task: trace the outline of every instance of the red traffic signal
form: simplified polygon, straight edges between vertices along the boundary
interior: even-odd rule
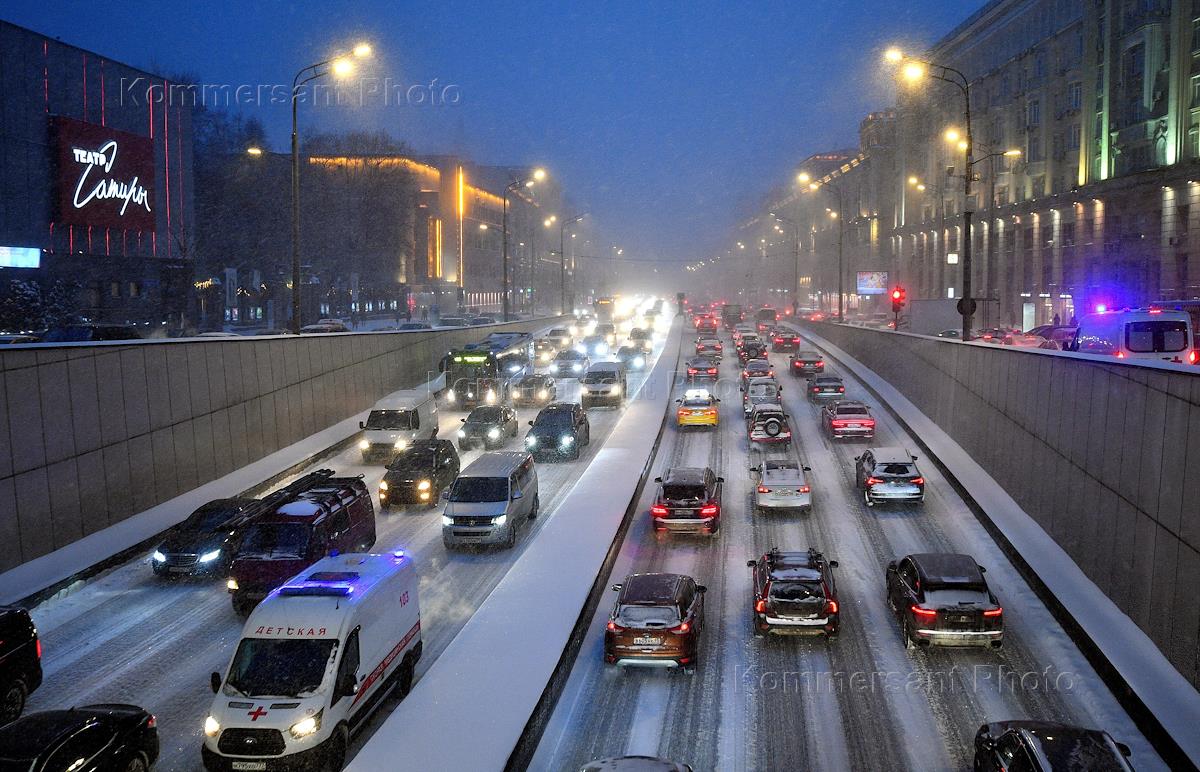
[[[905,304],[906,296],[906,292],[904,288],[900,286],[896,286],[891,292],[892,306],[893,312],[897,313],[902,309]]]

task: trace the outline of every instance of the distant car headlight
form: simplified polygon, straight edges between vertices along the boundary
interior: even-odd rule
[[[576,363],[572,365],[572,371],[575,372],[581,372],[582,370],[582,365],[578,363]]]
[[[549,368],[549,370],[553,373],[557,373],[559,369],[559,365],[556,363],[552,363]]]
[[[494,403],[496,399],[496,395],[493,389],[489,389],[485,395],[485,399],[489,404]]]
[[[466,394],[466,398],[469,400],[474,398],[474,393],[470,391],[469,390]]]
[[[205,718],[203,728],[204,734],[209,737],[216,737],[220,731],[220,723],[212,716],[210,715]]]
[[[444,514],[442,517],[442,523],[444,527],[453,525],[453,518]]]
[[[227,581],[227,590],[235,591],[239,589],[239,584],[235,578],[229,578]]]
[[[462,429],[458,430],[457,435],[460,438],[466,438],[467,434],[465,430]]]
[[[550,361],[551,357],[550,352],[543,352],[540,356],[540,360],[544,362]]]
[[[500,430],[497,428],[493,428],[487,431],[487,437],[494,440],[499,438],[500,434]]]
[[[209,563],[219,558],[221,554],[221,549],[216,549],[202,554],[199,558],[199,563]]]
[[[507,521],[507,515],[501,515],[494,518],[492,522],[494,526],[503,526]]]
[[[319,711],[315,714],[304,718],[292,725],[289,729],[289,733],[296,739],[301,739],[317,732],[320,728],[322,715],[323,711]]]
[[[633,365],[638,368],[644,367],[645,361],[643,357],[639,356],[633,359]]]
[[[166,561],[166,557],[161,551],[155,550],[151,556],[153,561],[161,563]]]
[[[549,393],[547,389],[542,389],[538,391],[537,395],[539,399],[546,399],[549,397]]]
[[[403,439],[400,439],[395,442],[394,447],[397,450],[404,450],[407,446],[407,440]]]
[[[527,436],[525,439],[525,443],[527,447],[535,447],[537,444],[537,438],[533,436]]]
[[[420,491],[425,491],[431,488],[431,480],[421,480],[416,487]]]
[[[561,438],[560,444],[564,446],[569,446],[575,443],[574,437],[570,435],[566,435]]]
[[[575,351],[579,353],[586,353],[587,350],[585,345],[582,343],[580,343],[575,346]]]
[[[384,491],[389,490],[389,486],[386,480],[381,480],[379,484],[379,490]]]
[[[358,442],[358,447],[362,450],[366,450],[370,448],[370,442],[365,439]]]
[[[453,403],[456,399],[455,391],[452,389],[447,391],[447,401]]]

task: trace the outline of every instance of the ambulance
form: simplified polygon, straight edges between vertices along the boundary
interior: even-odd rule
[[[341,770],[351,735],[390,691],[404,697],[411,687],[422,644],[418,594],[419,579],[411,558],[402,552],[388,554],[341,554],[324,558],[271,592],[250,614],[225,675],[213,672],[210,683],[216,696],[204,724],[203,762],[206,770]]]

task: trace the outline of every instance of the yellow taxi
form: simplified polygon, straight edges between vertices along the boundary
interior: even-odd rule
[[[719,423],[719,411],[717,406],[721,399],[714,397],[707,389],[690,389],[685,392],[684,397],[675,401],[681,406],[677,409],[677,425],[681,428],[699,426],[717,427]]]

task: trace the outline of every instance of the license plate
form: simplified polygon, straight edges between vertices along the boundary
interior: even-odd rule
[[[266,762],[252,761],[231,761],[231,770],[245,770],[249,771],[254,770],[266,770]]]
[[[676,517],[690,517],[695,514],[695,510],[674,510],[671,514]]]
[[[475,535],[461,535],[456,538],[465,543],[478,543],[482,541],[482,537]]]
[[[957,623],[964,624],[968,622],[970,618],[964,615],[956,615],[951,617],[950,621]]]
[[[175,566],[167,568],[170,573],[185,573],[189,571],[189,568],[185,567],[173,567]]]
[[[860,424],[856,423],[852,423],[847,425],[847,428],[860,428],[861,426]]]
[[[660,644],[662,639],[657,637],[634,637],[634,644],[648,646]]]

